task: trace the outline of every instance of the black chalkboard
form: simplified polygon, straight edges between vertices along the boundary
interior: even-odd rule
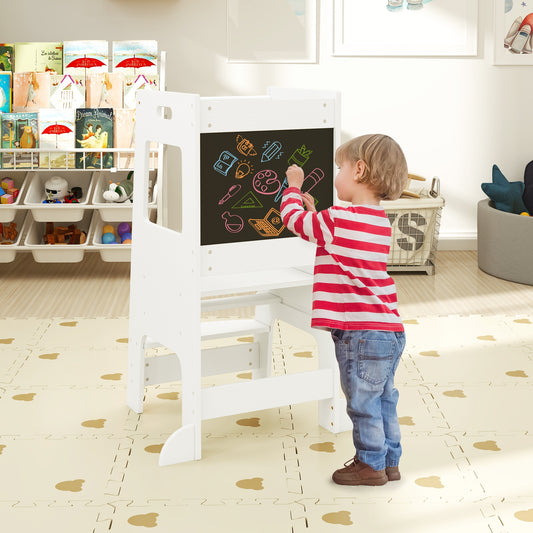
[[[281,195],[286,186],[285,174],[288,166],[294,163],[302,167],[306,176],[302,191],[308,191],[315,197],[317,210],[325,209],[333,205],[334,132],[332,128],[318,129],[205,133],[201,135],[201,245],[208,245],[283,238],[294,236],[283,226],[280,216]]]

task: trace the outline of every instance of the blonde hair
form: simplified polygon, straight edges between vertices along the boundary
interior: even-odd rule
[[[406,160],[403,152],[399,145],[392,138],[382,134],[370,134],[357,137],[341,145],[336,151],[335,159],[338,164],[347,161],[354,163],[360,160],[365,164],[365,170],[358,183],[367,183],[381,199],[394,200],[400,197],[408,182],[408,172]]]

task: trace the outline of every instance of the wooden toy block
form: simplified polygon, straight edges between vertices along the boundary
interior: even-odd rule
[[[4,237],[6,240],[15,241],[17,237],[18,232],[17,231],[17,224],[13,222],[6,227],[4,224],[3,231]]]
[[[14,201],[16,200],[19,194],[19,189],[12,187],[14,188],[9,188],[7,191],[7,193],[12,195]]]
[[[69,228],[61,226],[57,226],[54,231],[55,234],[58,235],[64,235],[68,233],[69,232]]]
[[[71,237],[70,238],[69,244],[80,244],[81,238],[81,232],[79,229],[75,229],[72,233]]]
[[[14,182],[12,179],[8,178],[3,178],[1,182],[0,183],[1,187],[6,191],[8,191],[10,189],[14,188]]]
[[[1,196],[0,199],[1,204],[12,204],[14,200],[13,197],[13,195],[9,194],[5,194]]]
[[[75,224],[72,224],[67,227],[65,226],[60,226],[54,227],[54,223],[50,222],[46,222],[46,230],[43,239],[46,244],[85,244],[87,235],[86,233],[77,228]]]

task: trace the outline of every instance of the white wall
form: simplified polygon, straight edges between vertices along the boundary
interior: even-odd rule
[[[439,176],[446,205],[443,213],[440,242],[443,248],[474,247],[477,201],[485,197],[480,188],[481,181],[490,181],[492,164],[497,163],[509,180],[522,180],[525,166],[533,157],[532,129],[533,108],[528,105],[529,90],[533,87],[533,67],[492,66],[492,1],[480,0],[478,27],[478,56],[473,58],[376,58],[332,57],[331,0],[320,0],[319,59],[318,64],[229,64],[226,60],[226,2],[222,0],[93,0],[89,3],[70,0],[19,0],[2,6],[0,25],[0,42],[89,39],[158,39],[161,48],[167,51],[167,89],[210,96],[263,94],[268,86],[324,88],[342,91],[343,102],[342,125],[344,139],[368,132],[382,132],[393,136],[405,150],[410,171],[428,177]]]

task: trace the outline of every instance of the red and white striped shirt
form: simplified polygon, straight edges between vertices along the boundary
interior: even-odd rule
[[[304,239],[317,244],[314,275],[312,319],[311,326],[319,328],[351,330],[370,330],[403,331],[404,327],[397,309],[397,296],[394,282],[388,274],[386,269],[391,239],[391,225],[384,210],[381,206],[361,205],[346,207],[334,206],[318,213],[304,210],[299,188],[291,187],[284,191],[281,207],[281,213],[284,225],[292,232]]]

